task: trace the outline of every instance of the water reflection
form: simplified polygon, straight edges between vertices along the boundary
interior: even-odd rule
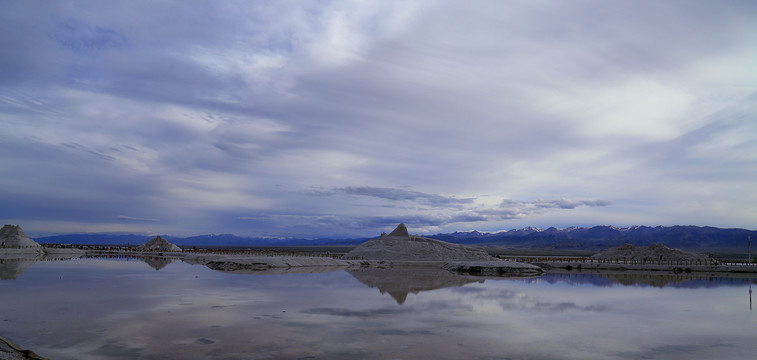
[[[757,349],[753,332],[757,320],[746,308],[748,284],[711,287],[688,287],[633,285],[597,286],[590,276],[548,274],[538,278],[520,280],[467,278],[442,271],[375,269],[263,276],[230,274],[184,263],[163,267],[157,272],[140,262],[101,258],[56,262],[41,262],[23,274],[24,281],[0,282],[0,335],[52,359],[197,359],[208,358],[241,359],[258,358],[285,359],[311,358],[324,359],[501,359],[505,358],[554,359],[620,359],[637,358],[674,359],[750,358]]]
[[[98,259],[119,260],[126,261],[137,260],[145,263],[151,268],[158,271],[175,262],[179,259],[176,258],[159,256],[144,256],[122,255],[111,255],[89,255],[82,257],[89,259]]]
[[[151,256],[110,255],[89,255],[83,256],[79,254],[72,255],[60,254],[46,254],[42,256],[8,257],[0,257],[0,280],[17,280],[26,269],[39,262],[50,261],[66,261],[84,258],[87,259],[99,259],[120,260],[124,261],[135,260],[143,262],[157,271],[178,260],[174,258]]]
[[[427,291],[449,287],[457,287],[476,282],[482,283],[487,279],[499,279],[495,277],[472,276],[429,268],[361,268],[355,269],[342,266],[331,266],[272,268],[266,266],[259,269],[228,270],[212,269],[221,272],[237,274],[257,275],[313,274],[345,270],[359,281],[372,288],[378,288],[381,294],[388,293],[399,304],[403,304],[410,293],[416,294],[422,291]],[[590,284],[596,286],[639,286],[689,288],[729,286],[757,283],[757,274],[719,273],[672,273],[657,271],[625,271],[621,272],[605,271],[589,271],[577,272],[554,270],[544,275],[523,277],[527,282],[536,282],[580,284]],[[119,260],[125,261],[136,260],[146,263],[149,267],[158,271],[181,259],[168,257],[152,256],[113,255],[46,254],[42,256],[0,256],[0,280],[16,280],[27,268],[40,261],[67,261],[81,258]],[[188,264],[196,264],[189,260]],[[512,280],[519,278],[508,278]]]
[[[146,263],[149,266],[157,271],[163,268],[176,261],[175,259],[162,257],[141,257],[139,259]]]
[[[601,287],[619,286],[627,286],[652,287],[661,288],[669,287],[676,288],[711,288],[725,286],[744,286],[748,284],[757,283],[757,277],[753,274],[733,274],[725,273],[715,274],[709,273],[675,274],[659,272],[592,272],[575,273],[565,272],[549,273],[536,278],[525,280],[531,282],[564,283],[576,285],[588,284]]]
[[[26,269],[38,261],[35,259],[13,259],[0,259],[0,280],[16,280]]]
[[[362,268],[360,269],[350,270],[346,271],[362,283],[372,288],[378,288],[381,294],[388,293],[398,304],[402,305],[406,300],[409,293],[417,294],[422,291],[427,291],[450,287],[458,287],[475,282],[484,283],[483,279],[470,276],[461,275],[447,271],[435,269],[388,269]]]
[[[22,273],[28,268],[40,261],[63,261],[78,258],[82,255],[78,254],[66,254],[57,253],[53,254],[43,254],[7,255],[0,255],[0,280],[17,280]]]
[[[270,266],[262,262],[259,267],[255,268],[234,269],[230,270],[221,268],[216,268],[212,262],[208,267],[216,271],[232,274],[249,275],[271,275],[304,274],[326,273],[344,270],[348,268],[347,266],[309,266],[287,267],[268,267]]]

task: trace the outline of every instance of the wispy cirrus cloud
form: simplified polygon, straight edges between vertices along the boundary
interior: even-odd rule
[[[365,186],[351,187],[337,188],[333,189],[334,193],[378,198],[393,201],[412,201],[427,205],[438,207],[447,206],[454,206],[473,203],[476,198],[458,198],[450,196],[446,196],[435,194],[430,194],[417,191],[398,188],[372,187]]]
[[[542,199],[538,200],[522,201],[509,199],[505,199],[495,208],[481,210],[478,212],[481,216],[485,216],[489,221],[523,219],[533,215],[540,214],[554,210],[574,210],[581,207],[585,207],[589,208],[610,206],[613,202],[606,200],[571,200],[567,199],[547,200]]]
[[[604,200],[570,200],[566,199],[550,200],[517,201],[515,200],[506,199],[500,204],[500,208],[507,209],[515,208],[532,209],[574,209],[581,206],[595,207],[598,206],[608,206],[612,204],[612,202]]]
[[[343,195],[358,196],[377,199],[386,200],[393,202],[412,202],[422,205],[434,207],[458,207],[462,205],[466,205],[473,204],[475,200],[473,197],[459,198],[451,196],[445,196],[437,194],[433,194],[402,188],[376,187],[368,186],[347,186],[349,187],[333,188],[328,190],[320,189],[312,189],[300,191],[301,194],[312,196],[338,196]]]
[[[157,219],[145,218],[137,217],[122,215],[117,215],[112,217],[113,219],[120,220],[138,222],[158,222],[161,220]]]

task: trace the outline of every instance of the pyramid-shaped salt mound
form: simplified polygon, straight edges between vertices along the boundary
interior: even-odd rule
[[[460,245],[422,237],[416,235],[410,236],[405,224],[400,224],[390,234],[382,233],[378,239],[370,240],[366,242],[344,255],[343,259],[368,260],[395,260],[418,261],[490,261],[495,259],[481,249]]]
[[[42,251],[42,246],[27,236],[27,234],[23,231],[19,225],[4,225],[0,231],[0,248],[27,249],[32,249]]]
[[[176,245],[169,242],[160,236],[157,236],[146,243],[137,247],[138,250],[145,251],[159,251],[176,252],[180,252],[183,250]]]

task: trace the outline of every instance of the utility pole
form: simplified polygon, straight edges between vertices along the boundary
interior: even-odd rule
[[[752,261],[751,254],[751,237],[749,233],[748,235],[748,256],[747,263],[751,265]]]

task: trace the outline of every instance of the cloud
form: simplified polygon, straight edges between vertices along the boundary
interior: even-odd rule
[[[85,24],[75,21],[68,22],[59,22],[57,25],[54,38],[64,46],[68,47],[76,51],[101,51],[113,48],[120,48],[128,45],[128,40],[124,35],[119,33],[113,29],[104,28]]]
[[[118,215],[113,217],[114,218],[120,220],[130,221],[141,222],[158,222],[161,220],[156,219],[152,219],[136,217],[122,215]]]
[[[522,201],[508,199],[504,199],[497,208],[489,210],[485,210],[481,212],[495,219],[518,219],[527,217],[535,214],[539,214],[552,209],[563,210],[572,210],[581,207],[602,207],[611,205],[612,202],[604,200],[569,200],[565,199],[555,200],[544,200]]]
[[[283,232],[322,233],[334,236],[372,236],[391,229],[401,222],[407,224],[414,233],[428,234],[462,225],[479,224],[485,226],[490,223],[526,218],[554,210],[573,210],[580,207],[610,206],[611,202],[602,200],[562,200],[545,200],[525,201],[505,200],[497,206],[485,206],[472,200],[450,207],[446,201],[440,201],[441,205],[434,207],[390,207],[390,215],[380,215],[385,206],[381,204],[362,204],[372,215],[365,215],[362,211],[358,213],[343,212],[326,215],[319,213],[264,213],[253,216],[240,216],[235,219],[254,225],[261,225],[274,222]],[[351,188],[345,193],[349,195],[355,194],[381,200],[388,199],[395,202],[426,202],[428,194],[411,190],[365,187],[367,188]],[[301,193],[309,197],[337,197],[343,194],[343,189],[322,190],[318,189],[311,189]],[[344,206],[355,207],[350,201]]]
[[[416,201],[424,205],[439,206],[447,206],[463,204],[472,204],[475,198],[464,198],[460,199],[453,197],[447,197],[435,194],[429,194],[421,192],[403,189],[393,188],[370,187],[364,186],[362,187],[352,187],[338,188],[334,189],[334,193],[372,197],[394,201]]]
[[[591,207],[598,206],[606,206],[611,205],[611,202],[603,200],[579,200],[577,201],[562,199],[560,200],[541,200],[526,202],[520,202],[520,204],[528,206],[532,205],[537,208],[550,209],[574,209],[580,206],[587,206]],[[512,201],[508,200],[503,201],[503,206],[508,206],[512,204]]]
[[[753,118],[757,88],[754,4],[738,1],[725,6],[705,2],[563,3],[477,2],[475,6],[453,2],[333,1],[315,4],[300,2],[206,3],[158,2],[133,5],[58,3],[42,8],[26,1],[7,4],[0,17],[0,132],[0,198],[13,200],[0,216],[22,223],[80,222],[83,231],[102,224],[104,214],[138,214],[166,233],[222,232],[320,236],[336,224],[355,229],[410,218],[423,232],[477,228],[484,231],[516,227],[610,223],[620,226],[657,222],[746,227],[757,214],[750,178],[755,178]],[[145,223],[119,221],[137,231]]]
[[[75,142],[69,143],[64,143],[60,145],[67,147],[71,149],[79,150],[84,152],[98,157],[104,160],[111,161],[117,160],[112,156],[93,150],[88,149],[84,146]],[[114,150],[118,151],[117,149]]]

